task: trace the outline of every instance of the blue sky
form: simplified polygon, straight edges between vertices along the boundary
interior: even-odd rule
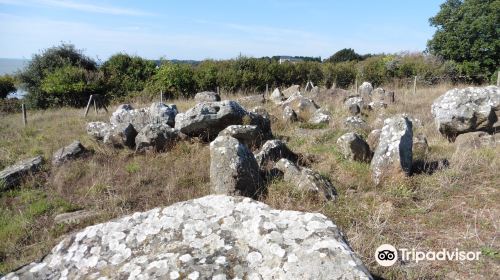
[[[91,57],[104,60],[114,53],[124,52],[152,59],[163,57],[169,59],[220,59],[236,57],[240,54],[254,57],[280,55],[320,56],[324,58],[343,48],[353,48],[359,53],[390,53],[404,51],[422,51],[435,30],[429,26],[428,18],[436,14],[443,0],[421,0],[417,1],[383,0],[306,1],[302,0],[247,0],[235,1],[209,0],[157,1],[106,0],[102,1],[60,0],[0,0],[0,58],[30,58],[32,54],[61,42],[73,43]]]

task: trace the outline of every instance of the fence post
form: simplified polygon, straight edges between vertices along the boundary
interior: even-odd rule
[[[355,82],[355,93],[358,94],[358,82],[356,77]]]
[[[217,94],[220,95],[220,89],[218,85],[217,88]]]
[[[88,114],[88,113],[91,103],[93,99],[93,95],[90,95],[88,103],[86,107],[85,113],[84,116],[85,118]]]
[[[414,96],[416,93],[416,88],[417,76],[414,76],[413,91]]]
[[[96,100],[94,97],[93,99],[94,109],[97,116],[98,114],[98,110],[96,102]]]
[[[269,96],[269,92],[268,89],[269,91],[268,85],[266,82],[266,90],[265,95],[266,97]]]
[[[23,123],[25,127],[27,124],[27,117],[25,104],[23,103],[21,107],[22,107],[22,113]]]

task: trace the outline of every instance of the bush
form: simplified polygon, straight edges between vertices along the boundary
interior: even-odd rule
[[[192,66],[185,64],[176,64],[168,62],[161,66],[157,73],[149,80],[147,87],[147,91],[152,95],[159,94],[161,90],[167,98],[187,97],[195,94],[196,88],[196,84],[194,78],[193,79],[194,73]]]
[[[14,78],[9,75],[2,75],[4,76],[0,76],[0,99],[2,99],[6,98],[9,94],[14,92],[16,91],[15,82]]]
[[[324,76],[324,83],[326,87],[330,88],[334,84],[340,88],[346,88],[353,84],[355,81],[357,73],[355,66],[355,62],[345,62],[339,63],[334,64],[330,63],[325,63],[323,68]]]

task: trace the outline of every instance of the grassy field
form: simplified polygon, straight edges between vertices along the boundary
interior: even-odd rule
[[[397,103],[389,106],[381,116],[376,111],[365,117],[373,128],[381,128],[380,120],[393,114],[405,112],[420,120],[424,126],[414,128],[414,133],[425,133],[430,146],[429,153],[415,155],[414,160],[429,162],[445,159],[450,162],[449,168],[431,174],[423,173],[407,178],[390,180],[377,187],[371,182],[369,164],[347,161],[342,158],[336,145],[337,138],[346,132],[342,123],[348,112],[342,107],[342,97],[323,92],[312,98],[331,112],[333,120],[329,126],[313,126],[302,124],[285,124],[280,121],[280,110],[270,103],[262,105],[278,119],[273,120],[273,132],[278,138],[285,139],[293,151],[309,155],[311,167],[332,180],[339,194],[337,201],[324,203],[297,191],[285,182],[275,181],[269,187],[268,195],[260,199],[275,208],[320,212],[331,218],[344,232],[352,247],[375,276],[391,279],[428,279],[432,278],[469,279],[500,279],[500,242],[499,238],[500,216],[500,167],[500,147],[479,149],[456,153],[454,144],[447,141],[436,131],[430,111],[431,101],[452,87],[446,84],[420,89],[415,96],[407,88],[395,88]],[[100,112],[97,116],[92,112],[87,119],[82,118],[83,110],[65,108],[54,110],[28,112],[28,127],[23,127],[20,114],[3,115],[0,119],[0,169],[26,157],[41,155],[47,160],[42,173],[26,179],[21,187],[0,194],[0,274],[43,256],[66,234],[89,225],[131,213],[198,197],[208,194],[210,157],[208,145],[193,140],[180,142],[168,153],[137,155],[130,150],[116,150],[97,143],[86,135],[85,126],[88,121],[108,120],[110,116]],[[390,268],[378,267],[373,256],[376,248],[383,243],[389,243],[398,248],[414,248],[422,251],[448,249],[452,250],[481,251],[480,260],[473,262],[441,261],[399,264]],[[57,167],[51,167],[50,160],[54,151],[76,139],[93,151],[89,157]],[[100,215],[82,224],[67,226],[54,225],[53,219],[56,214],[79,209],[96,210]],[[182,112],[194,104],[193,100],[174,100]],[[248,110],[258,104],[242,103]],[[367,136],[369,130],[360,132]],[[229,99],[235,96],[222,96]]]

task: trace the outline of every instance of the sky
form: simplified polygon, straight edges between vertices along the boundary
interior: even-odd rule
[[[133,1],[129,0],[89,0],[0,0],[0,58],[30,58],[33,54],[61,43],[72,43],[90,57],[100,60],[105,60],[114,54],[120,52],[152,59],[226,59],[243,55],[255,57],[280,55],[328,57],[342,48],[352,48],[359,53],[392,53],[404,51],[423,51],[435,30],[429,23],[428,19],[436,14],[443,0],[424,0],[414,1],[392,0],[333,0],[329,1],[315,0],[203,0],[162,1],[158,0]]]

